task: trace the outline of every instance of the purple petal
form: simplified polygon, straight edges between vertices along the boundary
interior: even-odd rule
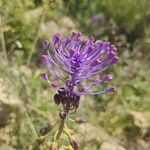
[[[112,87],[105,90],[107,92],[116,92],[116,88],[114,87]]]
[[[44,47],[45,49],[49,49],[50,47],[50,42],[47,40],[45,40],[44,43]]]
[[[53,41],[54,45],[55,45],[59,42],[60,38],[58,33],[53,36]]]

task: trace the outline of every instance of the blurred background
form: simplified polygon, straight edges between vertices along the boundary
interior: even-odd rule
[[[69,123],[69,127],[74,129],[80,145],[81,150],[150,150],[150,8],[150,0],[0,0],[0,150],[16,150],[47,149],[52,138],[53,132],[49,134],[45,142],[38,148],[34,146],[37,138],[39,129],[49,124],[53,124],[58,118],[58,110],[53,101],[53,96],[56,91],[49,87],[49,85],[40,79],[40,74],[47,70],[43,65],[41,61],[41,56],[43,53],[43,41],[46,39],[51,40],[54,33],[58,32],[65,36],[70,35],[72,31],[77,31],[82,32],[85,37],[93,36],[95,39],[108,40],[115,44],[118,48],[120,60],[118,64],[112,67],[109,71],[115,77],[111,84],[117,86],[117,92],[113,94],[107,94],[99,96],[82,97],[80,107],[77,112],[72,118],[82,115],[86,117],[86,123],[81,125]],[[69,150],[68,141],[65,141],[62,150]]]

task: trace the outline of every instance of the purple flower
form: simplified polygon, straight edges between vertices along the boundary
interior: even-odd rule
[[[88,40],[82,40],[81,35],[82,34],[73,32],[71,38],[62,38],[59,34],[55,34],[53,38],[53,54],[50,54],[49,50],[47,48],[47,55],[43,55],[43,61],[50,71],[57,79],[62,80],[62,78],[57,71],[56,68],[59,68],[68,73],[70,77],[69,79],[65,81],[65,85],[70,89],[72,88],[72,90],[77,86],[81,84],[82,82],[103,72],[109,68],[118,61],[118,59],[116,51],[117,51],[116,47],[109,42],[103,41],[97,40],[99,41],[94,41],[94,37]],[[90,86],[111,80],[113,78],[109,75],[107,75],[98,81],[94,82],[93,82],[86,84],[86,86]],[[46,42],[47,44],[45,45],[51,45]],[[86,91],[86,94],[88,94],[88,91]]]
[[[104,14],[102,13],[98,13],[91,16],[91,21],[94,23],[100,22],[104,22],[105,18]]]
[[[105,75],[104,77],[96,79],[97,80],[91,80],[96,76],[98,76],[109,68],[118,61],[117,50],[115,46],[109,42],[99,40],[95,41],[93,37],[87,40],[83,40],[81,34],[82,33],[77,33],[73,32],[71,36],[72,37],[66,38],[61,37],[58,33],[53,36],[52,44],[53,48],[53,52],[54,53],[50,54],[49,49],[50,45],[47,40],[45,43],[45,47],[47,51],[47,55],[43,55],[43,61],[45,65],[46,65],[53,76],[57,79],[63,81],[66,87],[67,88],[62,88],[58,90],[58,93],[56,97],[55,95],[55,100],[56,104],[61,104],[66,105],[67,98],[71,101],[71,105],[76,108],[77,107],[78,107],[79,100],[79,96],[82,95],[88,95],[102,94],[106,92],[111,92],[115,91],[113,87],[105,89],[102,91],[93,92],[92,90],[95,86],[111,80],[113,78],[109,75]],[[62,70],[69,75],[69,78],[65,81],[58,71],[60,69]],[[83,90],[81,91],[78,90],[78,87],[83,87]],[[63,94],[60,92],[64,92]]]

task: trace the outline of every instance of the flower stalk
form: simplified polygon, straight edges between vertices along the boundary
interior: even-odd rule
[[[64,118],[60,118],[59,130],[58,131],[56,137],[56,141],[59,141],[62,134],[64,130],[66,119],[68,115],[69,111],[68,111],[65,118],[63,119]]]

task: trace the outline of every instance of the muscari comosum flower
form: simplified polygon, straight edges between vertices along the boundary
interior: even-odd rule
[[[73,32],[70,38],[63,38],[58,33],[53,36],[52,44],[53,50],[51,54],[49,50],[50,48],[50,42],[45,40],[44,45],[45,50],[46,48],[46,55],[42,55],[42,60],[47,67],[50,72],[58,81],[62,81],[65,85],[63,87],[59,87],[54,85],[53,86],[57,87],[58,92],[54,96],[54,100],[57,105],[63,106],[59,113],[61,120],[60,126],[58,131],[55,137],[58,141],[60,137],[63,130],[64,125],[70,110],[76,111],[79,105],[81,95],[96,95],[115,91],[115,87],[106,88],[101,91],[94,91],[93,88],[98,85],[101,85],[106,82],[111,80],[112,76],[108,74],[102,76],[102,73],[108,69],[114,64],[118,61],[117,50],[115,46],[109,42],[99,40],[95,41],[93,37],[87,40],[82,39],[81,33],[77,33]],[[44,73],[41,76],[42,78],[50,83],[49,79],[48,74]],[[59,70],[61,70],[67,74],[67,79],[62,76]]]
[[[111,92],[116,91],[114,87],[104,89],[104,90],[96,92],[92,92],[92,88],[99,84],[102,84],[112,79],[111,75],[107,74],[100,78],[96,78],[95,80],[89,80],[99,75],[109,68],[118,61],[117,50],[115,46],[109,42],[97,40],[98,41],[94,41],[94,37],[87,40],[82,39],[81,33],[77,33],[73,32],[70,38],[62,38],[58,33],[53,36],[53,52],[51,55],[49,51],[50,47],[50,43],[47,41],[45,41],[44,46],[48,53],[42,57],[44,63],[48,68],[51,73],[57,80],[62,80],[66,86],[58,89],[58,93],[54,97],[55,102],[58,106],[61,103],[64,107],[64,112],[73,109],[77,109],[79,104],[80,96],[83,95],[93,95],[102,94],[107,92]],[[69,79],[65,80],[60,75],[57,70],[57,68],[62,70],[69,75]],[[48,81],[48,74],[42,74],[43,79]],[[78,90],[81,85],[83,90],[81,91]],[[62,116],[66,114],[64,113]]]

